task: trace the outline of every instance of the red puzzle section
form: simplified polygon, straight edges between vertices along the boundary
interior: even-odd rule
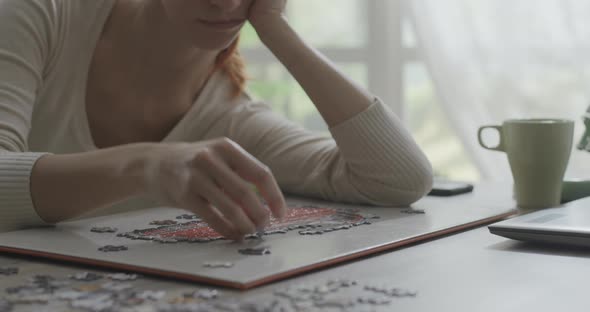
[[[313,206],[289,207],[287,214],[282,221],[273,218],[270,225],[260,234],[276,234],[299,229],[320,229],[324,231],[328,230],[343,229],[362,224],[367,224],[367,217],[356,211]],[[135,239],[148,240],[153,240],[165,243],[174,243],[182,241],[193,242],[206,242],[224,238],[212,229],[203,221],[194,215],[181,215],[176,219],[188,219],[191,221],[137,230],[121,234],[119,236]]]

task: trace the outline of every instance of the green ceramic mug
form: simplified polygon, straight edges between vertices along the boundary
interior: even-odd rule
[[[511,119],[503,122],[501,126],[493,125],[481,126],[478,131],[478,138],[480,145],[486,149],[506,152],[514,181],[515,196],[518,206],[523,210],[532,210],[556,206],[560,203],[563,179],[570,155],[572,147],[574,124],[574,120],[556,119]],[[496,129],[499,133],[499,142],[497,146],[488,146],[483,142],[482,133],[484,129]]]

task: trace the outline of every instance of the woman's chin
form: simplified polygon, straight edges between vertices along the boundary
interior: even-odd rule
[[[225,35],[224,38],[217,36],[212,37],[208,38],[198,37],[200,38],[194,38],[193,43],[194,46],[200,49],[212,51],[220,51],[228,48],[237,37],[238,34],[234,34],[236,35],[230,37]]]

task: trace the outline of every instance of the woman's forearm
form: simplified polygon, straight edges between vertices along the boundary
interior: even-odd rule
[[[39,159],[33,168],[31,175],[31,193],[36,211],[45,222],[55,223],[76,217],[94,209],[110,205],[128,198],[143,193],[143,186],[144,156],[154,149],[155,145],[147,143],[128,145],[77,154],[59,155],[46,155]]]
[[[300,37],[283,18],[276,18],[272,23],[258,28],[258,33],[262,41],[285,66],[302,87],[315,105],[330,128],[352,117],[368,108],[373,101],[372,95],[354,82],[338,71],[333,64],[317,51],[306,43]]]

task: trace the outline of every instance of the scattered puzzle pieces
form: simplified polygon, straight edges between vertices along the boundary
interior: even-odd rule
[[[248,248],[238,249],[238,251],[240,254],[247,255],[264,255],[271,254],[271,252],[269,248],[267,247],[258,247],[256,248]]]
[[[425,214],[425,210],[413,209],[409,208],[411,209],[404,209],[400,211],[401,213],[408,214]]]
[[[114,227],[92,227],[90,231],[92,232],[99,233],[114,233],[118,231],[118,229]]]
[[[151,225],[173,225],[178,224],[178,222],[174,220],[155,220],[148,223]]]
[[[81,272],[71,275],[70,274],[70,279],[81,281],[89,282],[90,281],[95,281],[103,278],[103,275],[97,273],[87,272]]]
[[[219,294],[219,292],[215,289],[199,289],[192,292],[187,293],[183,294],[184,298],[192,298],[197,299],[210,300],[218,298]]]
[[[222,294],[218,289],[208,288],[187,289],[174,296],[170,296],[166,291],[158,289],[145,289],[133,284],[137,274],[119,273],[104,274],[85,272],[71,273],[62,279],[47,275],[34,275],[26,279],[24,284],[0,290],[7,295],[0,299],[0,311],[25,310],[35,310],[39,304],[50,306],[52,310],[66,310],[73,309],[85,311],[157,311],[161,312],[196,311],[220,312],[269,311],[316,311],[320,312],[371,311],[377,309],[392,309],[391,304],[400,297],[414,297],[418,293],[402,289],[386,286],[360,285],[356,280],[342,279],[328,280],[324,282],[309,284],[294,284],[275,290],[262,296],[254,296],[247,299],[238,299],[229,294]],[[109,278],[107,282],[99,283],[92,279],[99,276]]]
[[[132,281],[137,279],[139,275],[135,274],[119,273],[115,273],[113,274],[108,274],[106,277],[112,280],[119,281]]]
[[[98,249],[99,251],[106,252],[115,252],[128,250],[128,247],[123,245],[106,245],[102,247],[99,247]]]
[[[200,219],[197,215],[189,214],[183,214],[176,217],[176,219],[195,220]]]
[[[19,270],[17,267],[0,267],[0,275],[8,276],[13,275],[14,275],[18,274]]]
[[[204,267],[213,268],[230,268],[234,266],[235,265],[231,262],[206,262],[202,264]]]

